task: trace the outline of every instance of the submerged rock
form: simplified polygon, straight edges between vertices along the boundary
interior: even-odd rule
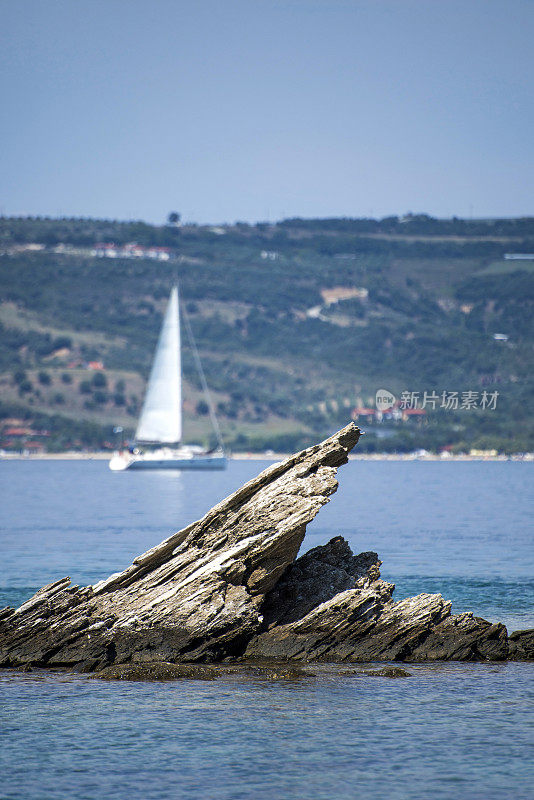
[[[163,681],[188,680],[214,680],[222,675],[215,667],[204,665],[196,665],[175,664],[167,662],[151,662],[136,664],[120,664],[109,666],[98,672],[92,674],[91,678],[110,681],[122,680],[127,681]]]
[[[411,677],[413,675],[400,667],[385,667],[378,670],[368,670],[354,673],[357,675],[377,677],[384,677],[392,679]]]
[[[469,614],[451,615],[451,605],[439,595],[424,594],[397,602],[391,599],[395,586],[380,579],[380,560],[374,551],[355,556],[340,536],[296,559],[307,525],[338,487],[336,473],[360,437],[360,430],[352,423],[330,438],[270,467],[213,508],[203,517],[134,560],[132,566],[91,587],[71,587],[69,577],[47,585],[16,610],[9,608],[0,611],[0,666],[72,667],[113,679],[154,679],[155,672],[182,677],[170,667],[181,662],[218,662],[235,658],[306,661],[393,661],[521,659],[534,657],[534,632],[517,632],[508,638],[506,629]]]
[[[224,677],[247,682],[268,681],[297,681],[315,677],[315,673],[284,663],[267,666],[259,666],[246,663],[236,663],[219,667],[214,665],[161,662],[114,664],[90,675],[91,679],[110,681],[168,681],[189,680],[213,681]]]

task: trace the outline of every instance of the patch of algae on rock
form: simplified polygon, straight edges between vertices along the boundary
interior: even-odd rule
[[[385,667],[378,670],[365,670],[360,672],[356,672],[353,674],[357,675],[379,677],[384,677],[393,679],[410,677],[413,675],[400,667]]]
[[[109,681],[173,681],[182,679],[211,681],[221,676],[221,672],[215,668],[207,665],[196,665],[175,664],[168,662],[150,662],[152,663],[123,664],[113,665],[90,675],[90,678]]]

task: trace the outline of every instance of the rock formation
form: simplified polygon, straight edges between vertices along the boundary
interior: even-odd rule
[[[337,489],[336,471],[359,439],[360,431],[353,423],[321,443],[272,466],[217,505],[203,517],[139,557],[126,569],[91,587],[76,588],[67,577],[43,588],[17,610],[9,608],[0,611],[0,666],[66,666],[89,672],[119,665],[195,662],[215,662],[242,657],[332,661],[525,658],[532,655],[532,632],[518,632],[509,638],[503,625],[494,625],[469,614],[451,615],[450,605],[438,595],[424,595],[394,603],[392,599],[393,586],[381,580],[377,553],[354,555],[340,536],[296,559],[307,525]]]
[[[506,628],[500,624],[492,624],[469,613],[451,616],[451,604],[438,595],[424,594],[397,602],[391,600],[395,586],[380,579],[380,562],[376,553],[364,553],[355,557],[344,540],[340,536],[322,547],[318,547],[296,560],[273,590],[267,594],[264,604],[265,630],[251,638],[245,654],[252,658],[288,658],[298,660],[359,661],[386,660],[390,661],[461,660],[500,660],[508,657],[510,648]]]

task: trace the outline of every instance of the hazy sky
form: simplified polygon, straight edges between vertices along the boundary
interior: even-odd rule
[[[0,179],[0,213],[137,218],[160,222],[174,209],[186,219],[201,222],[274,220],[286,216],[360,216],[423,211],[440,216],[509,216],[534,214],[533,122],[534,0],[175,0],[0,0],[1,24],[0,40],[2,136]]]

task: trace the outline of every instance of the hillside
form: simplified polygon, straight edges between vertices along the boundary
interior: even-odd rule
[[[294,449],[327,434],[356,414],[367,433],[361,449],[385,450],[494,448],[507,453],[534,450],[534,429],[528,410],[532,393],[534,260],[504,258],[508,254],[534,253],[534,219],[500,220],[439,220],[419,215],[381,220],[286,220],[277,224],[218,226],[152,226],[145,223],[84,219],[0,218],[0,447],[46,449],[113,447],[113,425],[133,430],[169,289],[177,275],[227,444],[236,449]],[[184,351],[186,436],[189,441],[208,441],[208,418],[189,351]],[[439,397],[421,413],[396,415],[402,418],[378,420],[361,409],[374,407],[375,391],[386,388],[400,398],[404,391],[420,395],[403,404],[421,406],[424,393]],[[472,408],[443,408],[443,393],[458,392],[460,406],[467,392],[477,393]],[[495,408],[482,408],[496,391]]]

